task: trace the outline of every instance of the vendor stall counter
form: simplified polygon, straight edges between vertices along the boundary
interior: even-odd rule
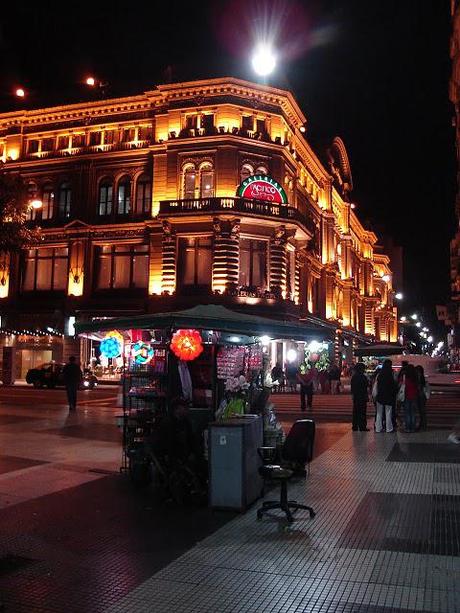
[[[211,508],[232,509],[243,511],[261,495],[263,487],[263,481],[258,472],[261,462],[257,451],[259,447],[263,446],[263,426],[261,417],[254,415],[244,416],[210,424],[209,433],[209,498]]]

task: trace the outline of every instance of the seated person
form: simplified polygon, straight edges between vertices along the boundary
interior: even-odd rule
[[[189,404],[184,398],[175,398],[171,403],[169,414],[160,419],[146,443],[147,451],[162,459],[170,467],[186,466],[195,472],[200,479],[206,481],[207,468],[200,442],[194,434],[189,414]]]

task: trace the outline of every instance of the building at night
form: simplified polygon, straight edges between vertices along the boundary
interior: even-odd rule
[[[389,258],[375,248],[377,236],[363,227],[354,211],[351,197],[352,175],[344,142],[336,137],[325,152],[314,152],[309,144],[307,120],[290,92],[233,78],[222,78],[158,86],[138,96],[0,114],[0,156],[3,172],[22,174],[31,195],[42,199],[43,209],[31,212],[31,222],[42,227],[42,242],[13,257],[4,257],[0,265],[0,310],[3,334],[1,343],[16,347],[16,376],[23,376],[29,365],[52,358],[58,360],[77,350],[68,322],[151,312],[164,312],[206,303],[222,304],[232,309],[276,318],[304,320],[321,334],[331,330],[347,347],[362,340],[397,341],[397,320]],[[81,346],[82,360],[89,360],[88,347]]]
[[[448,309],[448,314],[444,320],[450,322],[451,332],[448,336],[452,360],[458,361],[460,342],[460,267],[460,2],[456,0],[451,0],[452,27],[451,46],[452,69],[450,82],[449,95],[454,107],[454,116],[455,136],[457,155],[457,192],[455,206],[455,210],[457,221],[457,231],[450,244],[450,259],[451,303]]]

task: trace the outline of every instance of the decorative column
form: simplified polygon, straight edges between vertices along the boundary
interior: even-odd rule
[[[160,233],[150,234],[149,259],[149,295],[160,295],[162,291],[163,257],[162,245],[163,237]]]
[[[301,275],[302,259],[300,254],[296,250],[295,255],[295,263],[294,284],[293,299],[295,304],[300,304],[300,295],[301,291],[300,287],[301,283]]]
[[[287,268],[286,245],[287,239],[285,226],[281,226],[276,229],[270,243],[270,291],[276,293],[280,292],[280,297],[285,298],[286,292],[286,276]]]
[[[170,294],[174,294],[176,287],[177,256],[176,241],[176,237],[172,229],[171,223],[165,219],[162,225],[163,229],[162,252],[162,292],[166,292]]]
[[[212,284],[212,290],[215,292],[223,293],[228,289],[238,287],[239,273],[239,249],[240,219],[233,220],[228,223],[223,221],[218,218],[213,219],[214,242]]]

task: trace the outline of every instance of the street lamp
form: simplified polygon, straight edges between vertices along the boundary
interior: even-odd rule
[[[29,207],[30,207],[35,210],[41,209],[43,205],[42,200],[41,200],[37,198],[33,198],[29,203]]]
[[[266,76],[270,74],[274,69],[276,65],[276,58],[270,46],[266,43],[260,43],[256,48],[253,55],[252,60],[252,66],[255,72],[260,76]]]
[[[418,319],[418,315],[414,313],[414,314],[411,315],[411,319],[415,321],[416,320]]]
[[[15,92],[16,97],[23,98],[25,97],[25,90],[22,88],[20,87],[16,89]]]
[[[403,298],[403,294],[400,292],[399,292],[395,294],[395,298],[398,300],[402,300]]]

